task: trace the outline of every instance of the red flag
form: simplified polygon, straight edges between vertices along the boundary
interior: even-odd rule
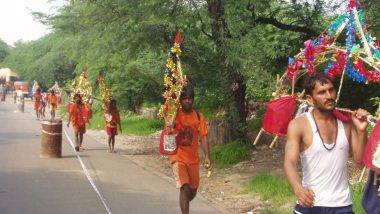
[[[266,132],[277,135],[282,136],[286,135],[289,122],[293,119],[294,113],[295,113],[297,104],[295,96],[285,96],[287,97],[282,97],[278,99],[270,101],[267,105],[265,114],[263,118],[263,123],[262,127]]]
[[[380,170],[379,161],[379,157],[378,153],[376,158],[375,154],[377,149],[378,149],[380,140],[380,123],[377,123],[371,133],[366,145],[363,161],[366,167],[373,170]],[[376,162],[374,160],[375,158]]]
[[[178,31],[177,30],[175,37],[175,43],[180,44],[182,43],[183,39],[181,33]]]

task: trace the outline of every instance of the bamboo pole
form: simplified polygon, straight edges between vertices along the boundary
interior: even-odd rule
[[[339,100],[343,84],[344,77],[345,73],[345,68],[342,73],[341,80],[340,79],[340,84],[337,94],[336,105],[339,101]]]
[[[263,131],[262,127],[259,132],[254,141],[253,145],[256,145],[257,144],[260,137]]]
[[[353,11],[354,16],[357,27],[362,40],[365,51],[366,51],[369,58],[372,63],[374,62],[374,60],[372,56],[372,53],[368,44],[368,42],[366,38],[359,19],[358,13],[356,8],[354,8]]]
[[[278,135],[277,134],[271,143],[269,147],[269,148],[273,149],[275,146],[278,139]]]
[[[366,167],[363,167],[359,180],[359,182],[362,182],[363,180],[364,175],[366,171]]]

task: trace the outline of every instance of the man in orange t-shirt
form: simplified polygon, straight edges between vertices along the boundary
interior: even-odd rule
[[[122,131],[120,120],[120,117],[119,112],[116,105],[116,100],[114,99],[112,99],[109,104],[108,111],[106,115],[105,113],[106,126],[106,130],[108,137],[108,145],[109,147],[108,152],[115,153],[114,147],[115,141],[115,135],[119,134],[118,133],[117,130],[117,126],[119,126],[119,129],[121,133]]]
[[[39,88],[37,88],[36,93],[33,95],[34,99],[34,108],[36,113],[37,119],[40,119],[42,116],[42,106],[41,101],[42,103],[42,98],[41,89]]]
[[[70,124],[71,121],[72,123],[75,135],[75,140],[76,144],[75,151],[79,151],[81,147],[82,149],[83,135],[86,131],[86,127],[85,124],[87,120],[86,116],[86,112],[87,110],[85,106],[82,101],[81,95],[80,94],[76,94],[75,93],[74,98],[75,103],[71,104],[70,108],[69,109],[69,120],[67,126],[68,128]]]
[[[199,165],[198,142],[201,141],[204,154],[205,154],[205,166],[208,170],[211,166],[211,162],[209,156],[209,145],[206,138],[207,134],[207,124],[203,115],[197,112],[193,109],[194,97],[194,89],[190,86],[183,88],[180,99],[181,107],[177,114],[174,125],[174,129],[177,133],[176,140],[178,148],[176,154],[171,156],[170,157],[173,168],[173,173],[177,184],[177,188],[180,188],[180,193],[179,200],[182,213],[186,214],[189,213],[189,202],[195,197],[199,183]]]
[[[48,98],[48,102],[50,106],[51,116],[51,120],[54,120],[55,116],[55,114],[58,104],[58,98],[55,94],[54,90],[51,90],[50,94]]]

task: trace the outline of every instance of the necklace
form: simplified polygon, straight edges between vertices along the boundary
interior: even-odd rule
[[[333,146],[329,148],[324,144],[326,143],[324,143],[319,130],[318,126],[314,117],[314,111],[312,111],[311,114],[312,117],[317,130],[317,132],[325,149],[329,151],[333,150],[335,148],[338,134],[338,126],[336,123],[336,132],[335,141],[333,142]]]

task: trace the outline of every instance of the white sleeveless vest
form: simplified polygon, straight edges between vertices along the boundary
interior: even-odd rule
[[[302,180],[302,186],[313,190],[315,194],[314,206],[333,207],[347,206],[352,204],[350,191],[348,183],[347,172],[347,162],[349,155],[349,143],[347,139],[342,121],[337,119],[338,129],[337,139],[335,147],[329,151],[325,148],[324,148],[322,140],[317,131],[317,128],[314,120],[311,114],[313,112],[309,112],[306,114],[312,129],[313,138],[311,146],[300,154],[303,175]],[[331,144],[325,144],[327,148],[331,148]]]

